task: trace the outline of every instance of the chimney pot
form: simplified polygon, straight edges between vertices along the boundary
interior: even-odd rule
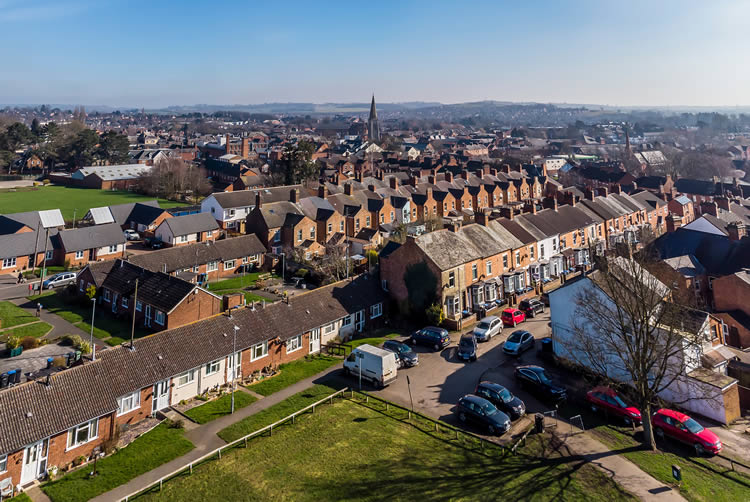
[[[291,189],[290,192],[290,199],[289,197],[290,202],[295,203],[299,202],[298,201],[299,193],[297,189]],[[257,194],[258,196],[260,195],[258,194]]]
[[[346,183],[344,186],[344,190],[345,194],[351,196],[352,194],[352,183]]]
[[[258,192],[256,192],[256,202],[255,204],[256,208],[260,208],[262,207],[262,203],[261,194]]]
[[[452,182],[453,180],[453,173],[449,171],[446,171],[445,176],[445,180],[448,182]]]
[[[326,185],[321,184],[318,188],[318,197],[323,198],[323,199],[327,198],[327,188],[324,186]]]
[[[398,180],[395,176],[391,176],[389,179],[389,183],[391,188],[393,189],[397,189],[398,187]]]

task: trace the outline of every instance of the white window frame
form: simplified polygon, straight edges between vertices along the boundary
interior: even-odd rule
[[[218,261],[209,261],[206,265],[206,272],[212,272],[218,270]]]
[[[8,454],[3,454],[5,455],[0,455],[0,473],[4,473],[7,472]]]
[[[373,319],[381,316],[382,314],[382,302],[370,306],[370,318]]]
[[[110,292],[109,290],[105,288],[103,294],[104,301],[109,302],[110,300]]]
[[[492,264],[491,260],[487,260],[486,263],[486,275],[488,276],[492,275]]]
[[[217,360],[209,362],[205,366],[205,376],[210,376],[219,372],[221,360]]]
[[[263,358],[268,356],[268,340],[263,342],[255,345],[251,347],[251,361],[255,361]],[[260,349],[260,355],[258,355],[258,349]]]
[[[75,252],[75,259],[83,259],[84,257],[84,251],[82,250],[80,250]]]
[[[195,376],[196,370],[192,369],[181,374],[176,377],[177,385],[177,389],[188,385],[194,382],[196,375]]]
[[[131,412],[136,409],[140,407],[140,390],[126,395],[121,397],[117,399],[118,406],[118,410],[117,417]]]
[[[53,252],[52,250],[48,250],[45,256],[45,261],[49,261],[53,259]]]
[[[7,258],[3,259],[2,269],[10,268],[14,268],[16,265],[16,257],[10,257],[12,258]]]
[[[300,242],[303,240],[303,228],[302,230],[301,228],[297,230],[297,241]]]
[[[136,303],[136,311],[140,312],[141,310],[142,312],[142,305],[143,305],[141,301],[139,300],[137,300]]]
[[[472,281],[474,281],[478,280],[478,268],[476,264],[472,264]]]
[[[448,277],[448,287],[450,288],[455,287],[455,271],[450,271]]]
[[[128,297],[123,296],[121,300],[121,304],[123,308],[128,308],[129,306],[129,301]]]
[[[349,315],[347,316],[346,316],[342,319],[342,323],[341,328],[347,327],[352,325],[353,323],[353,315]]]
[[[382,279],[381,282],[381,286],[383,290],[387,292],[388,290],[388,284],[386,279]]]
[[[188,235],[180,235],[179,237],[178,235],[178,240],[180,243],[184,243],[188,241]]]
[[[323,335],[327,335],[335,331],[336,326],[336,322],[331,322],[323,327]]]
[[[302,347],[302,335],[298,335],[291,338],[286,341],[286,354],[291,353],[301,349]]]
[[[235,268],[235,261],[233,258],[232,260],[228,260],[224,262],[224,270],[229,270]]]
[[[206,237],[208,238],[212,237],[213,233],[213,231],[212,230],[208,230],[207,232],[206,230]]]
[[[117,252],[117,245],[110,245],[109,248],[109,253],[113,253]]]
[[[157,310],[155,310],[154,317],[154,322],[159,325],[163,326],[166,319],[166,315],[163,311]]]
[[[66,451],[79,447],[92,441],[98,438],[98,426],[99,418],[94,419],[83,423],[69,429],[68,434]],[[88,428],[88,435],[85,441],[78,441],[78,433]]]

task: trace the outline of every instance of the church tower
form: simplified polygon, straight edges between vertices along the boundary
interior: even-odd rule
[[[367,124],[369,140],[376,143],[380,143],[381,139],[379,124],[377,116],[376,106],[374,96],[373,94],[368,122]]]

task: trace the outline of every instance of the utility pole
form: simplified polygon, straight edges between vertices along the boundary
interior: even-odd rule
[[[137,300],[138,283],[138,279],[136,279],[135,284],[134,296],[133,303],[133,311],[132,322],[131,333],[130,348],[133,349],[134,347],[134,335],[135,323]]]
[[[235,385],[237,374],[237,365],[238,365],[236,349],[236,344],[237,332],[240,328],[235,325],[234,328],[233,342],[232,361],[233,368],[232,371],[232,384],[231,407],[231,414],[233,414],[235,409]]]
[[[92,313],[91,324],[90,339],[90,343],[92,350],[92,361],[95,361],[96,354],[95,349],[95,345],[93,340],[94,328],[95,309],[96,301],[96,297],[91,298],[92,302]]]
[[[32,262],[32,277],[34,273],[36,266],[38,247],[38,242],[41,224],[41,219],[38,223],[36,236],[35,243],[35,247]]]
[[[44,278],[46,274],[46,266],[47,254],[48,244],[49,228],[45,228],[45,239],[44,254],[42,262],[42,272],[40,277],[39,288],[39,294],[41,295],[43,288],[43,284]]]

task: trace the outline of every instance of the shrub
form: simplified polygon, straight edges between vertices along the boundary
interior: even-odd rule
[[[29,336],[21,339],[21,346],[23,346],[24,350],[28,350],[36,348],[39,346],[39,340],[36,338]]]
[[[92,348],[90,343],[86,341],[82,341],[76,348],[78,350],[83,354],[88,354],[92,352]]]
[[[52,366],[56,368],[62,368],[66,367],[66,361],[64,357],[59,356],[54,358],[52,362]]]
[[[90,285],[86,288],[85,292],[86,296],[89,300],[93,299],[96,295],[97,291],[96,287],[94,285]]]
[[[9,349],[13,349],[17,348],[22,345],[21,344],[21,339],[18,335],[13,335],[8,338],[8,339],[6,343],[7,348]]]
[[[295,272],[295,276],[304,278],[304,277],[308,275],[309,271],[308,269],[304,268],[300,268]]]
[[[67,334],[62,337],[62,343],[75,347],[81,344],[82,342],[82,337],[76,334]]]
[[[87,458],[83,455],[80,455],[73,460],[73,464],[74,466],[78,466],[86,462]]]
[[[168,428],[173,429],[184,429],[184,423],[182,419],[176,420],[166,419],[164,422]]]
[[[369,265],[376,265],[378,264],[379,256],[377,251],[373,249],[371,249],[367,251],[366,256]]]
[[[105,454],[109,454],[114,452],[119,441],[120,435],[120,427],[115,427],[112,435],[102,443],[102,448]]]
[[[444,319],[443,309],[440,303],[434,303],[426,309],[425,314],[430,324],[436,326],[440,326]]]
[[[47,185],[50,184],[50,180],[46,178],[42,180],[43,185]]]

